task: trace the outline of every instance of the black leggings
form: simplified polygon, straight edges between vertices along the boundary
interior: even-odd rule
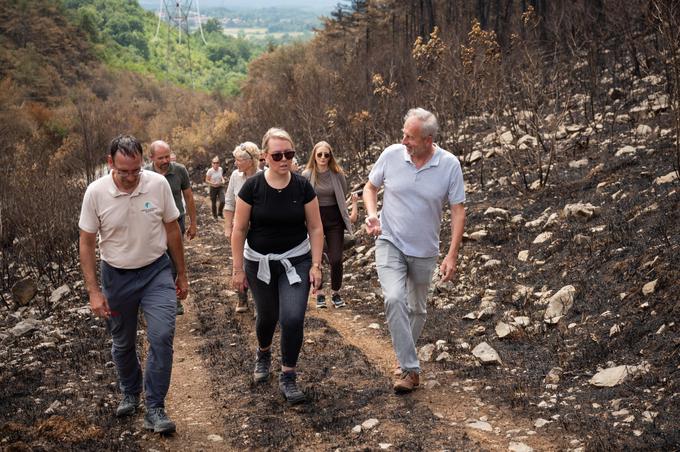
[[[249,287],[251,291],[255,302],[257,315],[256,324],[256,333],[260,350],[271,346],[277,323],[281,326],[281,361],[283,366],[290,367],[296,366],[303,340],[303,332],[304,320],[310,288],[309,272],[311,267],[311,253],[306,255],[289,259],[302,281],[291,286],[281,263],[277,261],[270,261],[271,279],[269,285],[257,278],[258,263],[245,259],[245,270]]]
[[[330,266],[331,284],[331,290],[338,292],[342,286],[343,270],[343,256],[344,234],[345,227],[343,219],[337,204],[332,206],[324,206],[320,207],[320,212],[325,239],[325,251],[328,256]]]
[[[225,203],[224,187],[210,187],[210,196],[211,202],[212,214],[214,218],[221,217],[223,216],[223,211]],[[219,200],[219,208],[217,205]]]

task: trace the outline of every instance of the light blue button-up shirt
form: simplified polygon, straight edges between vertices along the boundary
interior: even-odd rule
[[[383,206],[379,214],[382,232],[379,238],[390,241],[405,255],[417,257],[431,257],[439,255],[439,237],[443,209],[448,200],[448,205],[459,204],[465,202],[465,192],[461,167],[457,157],[435,145],[434,156],[418,170],[403,144],[394,144],[385,149],[380,156],[369,174],[369,181],[378,188],[384,185]]]

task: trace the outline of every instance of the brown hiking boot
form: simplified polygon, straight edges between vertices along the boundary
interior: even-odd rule
[[[238,299],[237,304],[235,310],[235,312],[239,313],[243,313],[248,311],[247,297],[247,293],[248,292],[244,291],[242,292],[238,292]]]
[[[412,391],[419,386],[419,374],[412,371],[408,371],[404,370],[401,374],[395,381],[393,388],[396,393],[407,393]]]

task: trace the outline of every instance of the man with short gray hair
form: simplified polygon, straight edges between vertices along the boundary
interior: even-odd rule
[[[439,236],[444,202],[449,204],[451,215],[451,244],[439,267],[442,282],[450,280],[454,275],[465,222],[465,210],[463,204],[465,196],[461,166],[457,158],[434,143],[438,127],[436,116],[420,107],[408,111],[404,119],[402,143],[389,146],[382,153],[373,167],[363,191],[363,199],[367,213],[366,230],[377,238],[375,252],[376,266],[384,297],[385,313],[398,362],[397,377],[393,387],[396,393],[410,392],[419,386],[420,365],[416,351],[416,344],[426,320],[426,301],[428,291],[439,254]],[[380,186],[384,186],[383,205],[378,217],[377,197]]]

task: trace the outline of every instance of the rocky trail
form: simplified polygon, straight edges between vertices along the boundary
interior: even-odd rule
[[[13,268],[23,278],[0,303],[0,450],[31,450],[514,450],[606,451],[613,450],[680,450],[680,338],[677,320],[680,314],[680,193],[670,117],[657,76],[636,80],[624,104],[618,97],[590,122],[576,113],[569,124],[556,124],[550,135],[558,147],[549,178],[542,187],[530,164],[514,159],[534,146],[519,124],[513,128],[489,126],[489,118],[471,118],[461,131],[472,144],[472,151],[463,155],[467,220],[456,281],[444,285],[435,281],[428,306],[428,321],[418,344],[423,370],[420,389],[407,396],[394,396],[391,387],[394,360],[375,271],[373,240],[360,232],[347,252],[343,290],[347,308],[318,310],[310,302],[298,372],[309,402],[297,407],[286,406],[274,379],[254,386],[251,375],[255,343],[253,313],[235,314],[236,297],[229,285],[230,248],[222,234],[222,223],[210,219],[208,201],[197,184],[200,235],[186,246],[191,291],[186,314],[178,319],[173,377],[167,407],[178,426],[178,434],[161,438],[143,431],[141,414],[123,421],[112,416],[120,398],[105,325],[90,314],[79,269],[71,269],[61,286],[53,287],[47,279],[34,280],[30,268]],[[351,177],[358,187],[367,175],[360,171]],[[448,244],[448,220],[442,225],[442,242]],[[583,105],[583,97],[574,96],[574,105]]]
[[[143,447],[160,450],[290,449],[307,450],[509,450],[565,450],[569,439],[566,435],[538,434],[531,419],[482,401],[476,393],[484,390],[484,382],[478,379],[459,379],[451,371],[439,373],[426,364],[423,374],[422,388],[410,395],[397,396],[392,393],[391,382],[395,361],[386,327],[380,317],[355,313],[351,303],[344,309],[317,310],[310,299],[305,328],[305,341],[299,364],[300,382],[310,400],[302,406],[288,407],[279,393],[275,377],[262,386],[251,383],[251,368],[255,345],[253,313],[236,314],[233,309],[236,297],[228,285],[228,247],[222,236],[222,222],[210,221],[208,215],[201,216],[204,221],[200,236],[187,245],[192,290],[185,316],[178,318],[173,382],[168,399],[168,410],[178,424],[178,433],[170,437],[145,436]],[[199,208],[203,214],[208,208],[205,198]]]

